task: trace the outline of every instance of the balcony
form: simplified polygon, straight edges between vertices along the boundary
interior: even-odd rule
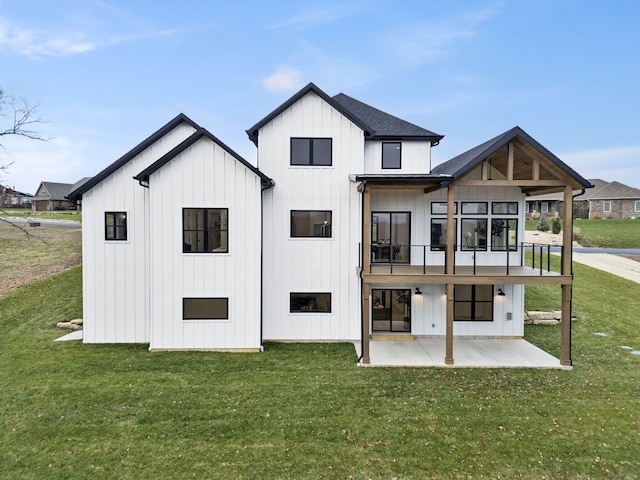
[[[363,275],[368,283],[506,283],[510,284],[527,283],[538,283],[566,284],[571,283],[571,272],[564,273],[562,267],[563,263],[564,247],[523,242],[503,250],[489,250],[476,247],[463,249],[458,246],[454,247],[453,256],[453,268],[449,271],[447,264],[447,247],[443,245],[370,245],[368,261],[364,265]]]

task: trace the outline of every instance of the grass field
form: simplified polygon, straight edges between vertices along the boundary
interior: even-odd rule
[[[0,209],[0,217],[8,217],[29,218],[35,221],[38,219],[43,219],[68,220],[80,222],[82,221],[82,216],[81,211],[77,210],[51,211],[34,212],[27,209]]]
[[[617,248],[631,248],[635,249],[640,248],[640,219],[600,219],[596,220],[578,220],[574,221],[574,238],[578,241],[581,246],[588,247]],[[525,230],[535,231],[539,220],[526,220]]]
[[[58,321],[81,316],[81,270],[79,266],[0,297],[0,475],[3,479],[81,478],[400,478],[637,478],[640,473],[640,357],[620,348],[626,344],[640,349],[640,285],[577,264],[573,311],[579,318],[574,325],[574,371],[469,369],[358,368],[352,344],[267,344],[265,353],[241,354],[182,352],[147,352],[147,345],[84,345],[80,342],[52,342],[62,332],[52,326]],[[559,355],[559,332],[556,327],[528,326],[526,337],[554,355]],[[533,289],[526,292],[531,304],[558,292]]]

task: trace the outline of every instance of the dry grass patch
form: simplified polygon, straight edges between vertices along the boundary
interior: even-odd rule
[[[81,263],[81,227],[63,227],[45,226],[26,228],[26,232],[6,222],[0,221],[0,286],[0,295],[26,284],[49,276]]]

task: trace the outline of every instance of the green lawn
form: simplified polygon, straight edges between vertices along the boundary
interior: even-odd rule
[[[357,368],[354,347],[348,344],[268,344],[264,353],[238,354],[183,352],[148,352],[146,345],[84,345],[80,342],[52,342],[62,332],[52,326],[57,321],[81,316],[81,271],[80,266],[0,297],[0,475],[3,479],[82,478],[399,478],[637,478],[640,474],[640,358],[619,347],[625,345],[640,347],[640,285],[576,264],[575,312],[580,318],[574,323],[574,371],[541,370]],[[560,330],[554,327],[528,326],[527,339],[558,355]],[[528,287],[529,308],[548,294]]]
[[[577,240],[582,246],[589,247],[618,248],[640,248],[640,219],[600,219],[596,220],[574,220],[574,235],[577,235]],[[527,220],[525,226],[526,230],[535,231],[539,220]]]

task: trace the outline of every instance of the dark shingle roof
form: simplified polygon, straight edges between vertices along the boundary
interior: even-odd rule
[[[81,198],[82,194],[89,190],[127,163],[166,134],[181,124],[186,123],[196,129],[201,128],[185,115],[181,113],[165,125],[124,155],[95,176],[70,192],[67,195],[70,200],[76,200]]]
[[[258,143],[258,134],[260,129],[281,113],[310,92],[316,94],[362,129],[368,138],[405,138],[428,139],[435,143],[444,137],[386,113],[341,93],[331,98],[313,83],[310,83],[250,128],[246,132],[257,147]]]
[[[44,197],[40,195],[33,198],[37,200],[43,199],[54,200],[66,200],[67,195],[70,193],[73,184],[50,182],[41,182],[41,186],[44,186],[50,196]],[[41,190],[39,186],[38,191]]]
[[[373,129],[371,136],[379,138],[411,138],[428,139],[436,143],[444,137],[433,132],[389,114],[357,100],[343,93],[332,97],[333,100]]]
[[[628,186],[616,181],[604,185],[591,195],[590,195],[589,199],[607,200],[612,199],[640,199],[640,189]]]
[[[447,174],[451,175],[455,178],[462,176],[477,166],[488,157],[513,140],[519,138],[531,146],[547,159],[553,163],[565,173],[571,177],[584,188],[592,188],[592,184],[581,176],[519,127],[517,126],[501,134],[431,169],[433,174]]]
[[[272,180],[261,172],[242,157],[227,146],[204,128],[200,128],[186,139],[138,174],[134,178],[140,181],[148,181],[150,175],[202,138],[208,138],[225,150],[246,167],[260,177],[266,189],[274,185]]]

